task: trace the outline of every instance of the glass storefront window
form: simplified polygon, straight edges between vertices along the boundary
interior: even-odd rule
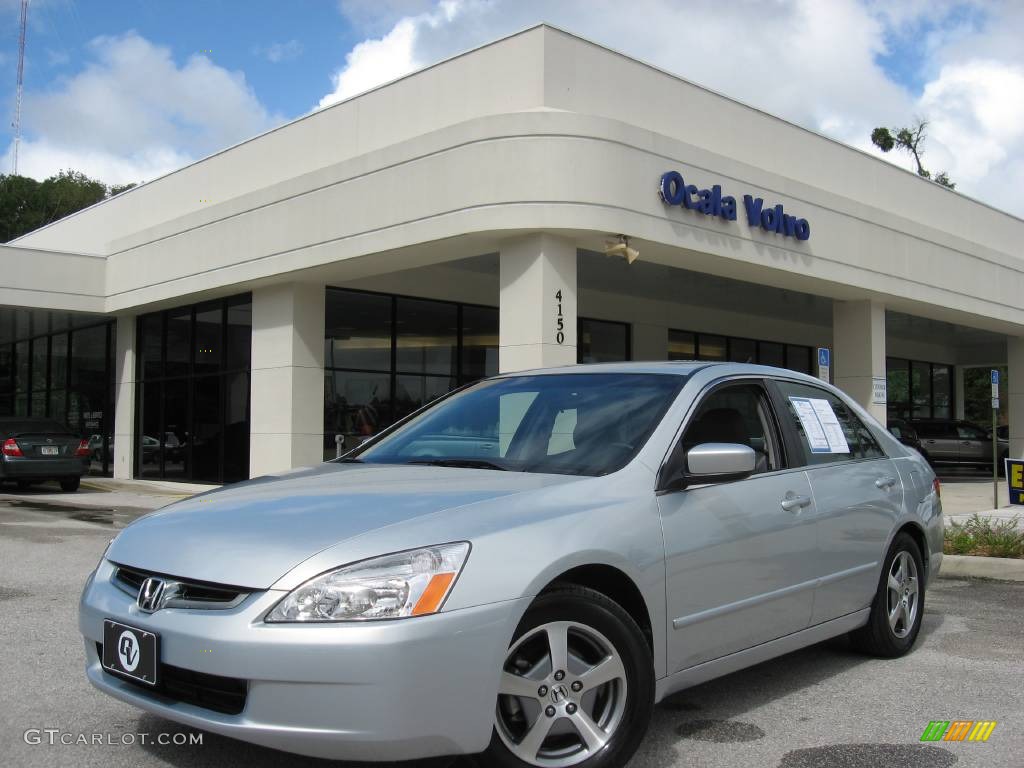
[[[389,296],[348,291],[327,290],[326,302],[325,367],[330,368],[342,367],[362,370],[389,371],[392,366],[392,312],[393,298]]]
[[[749,363],[753,363],[757,361],[757,343],[755,340],[739,338],[731,338],[728,345],[729,351],[728,358],[730,362]]]
[[[363,439],[379,432],[394,421],[391,415],[391,376],[387,373],[374,373],[351,371],[327,371],[325,385],[325,434],[329,436],[331,442],[324,451],[334,450],[334,434],[345,435],[345,448],[354,447]]]
[[[398,298],[396,309],[396,370],[429,374],[456,375],[458,306],[454,304],[414,299]]]
[[[164,366],[164,376],[170,377],[190,375],[192,327],[192,307],[186,307],[168,311],[165,316],[166,328],[166,352]]]
[[[725,336],[702,333],[698,335],[697,349],[698,353],[698,359],[704,361],[725,361],[727,358],[727,341]]]
[[[462,356],[461,377],[465,380],[472,380],[494,375],[498,373],[499,319],[499,310],[490,307],[462,306],[461,346]]]
[[[223,350],[223,305],[221,301],[213,305],[203,305],[197,308],[195,316],[195,344],[194,375],[199,375],[219,372]]]
[[[939,365],[933,365],[932,370],[931,386],[932,394],[932,417],[937,418],[949,418],[951,414],[951,372],[949,366]]]
[[[668,360],[672,361],[681,360],[696,360],[696,334],[689,332],[670,329],[668,333]]]
[[[325,393],[324,458],[335,456],[337,435],[341,435],[348,449],[426,403],[461,384],[498,373],[498,308],[333,288],[327,289],[325,312]]]
[[[12,344],[0,344],[0,416],[6,416],[13,415],[14,405],[14,348]]]
[[[630,326],[625,323],[578,318],[578,340],[577,355],[579,363],[621,362],[630,359],[629,336]]]
[[[47,336],[34,339],[31,343],[31,388],[35,391],[47,389],[47,380],[49,340]],[[45,413],[34,414],[37,415],[45,415]]]
[[[781,368],[785,367],[785,358],[784,345],[776,342],[760,342],[758,362],[763,365],[773,366]]]
[[[136,437],[136,476],[205,482],[234,482],[249,476],[249,418],[252,298],[246,295],[174,309],[138,318],[138,327],[143,353],[140,357],[140,382],[137,390],[140,430]]]
[[[912,418],[931,418],[931,364],[914,361],[911,365],[911,378]]]
[[[788,369],[808,374],[812,374],[811,360],[812,350],[810,346],[786,344],[786,356],[785,367]]]

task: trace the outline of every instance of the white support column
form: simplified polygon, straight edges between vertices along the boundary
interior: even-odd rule
[[[1009,434],[1009,457],[1019,459],[1024,458],[1024,338],[1018,337],[1007,337],[1007,362],[1008,368],[1006,386],[1007,394],[1006,403],[1000,404],[1007,409]]]
[[[136,334],[136,315],[123,315],[116,318],[115,389],[115,400],[113,434],[113,476],[118,479],[132,479],[134,475],[136,397],[136,361],[137,357]]]
[[[323,462],[325,290],[323,285],[290,283],[253,290],[252,369],[250,419],[250,477],[256,477],[271,472]]]
[[[499,370],[504,372],[551,366],[568,365],[577,363],[577,258],[575,245],[570,241],[548,234],[533,234],[510,242],[502,248],[500,255],[500,301]]]
[[[835,385],[849,394],[882,424],[886,424],[886,405],[872,403],[873,379],[877,377],[886,378],[885,306],[879,303],[865,300],[861,301],[833,302],[833,380]]]
[[[632,327],[632,333],[631,356],[634,361],[663,361],[668,359],[668,326],[634,323]]]

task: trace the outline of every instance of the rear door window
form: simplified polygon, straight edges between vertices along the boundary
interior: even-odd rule
[[[843,400],[829,392],[814,386],[786,381],[776,381],[785,403],[786,413],[796,433],[804,465],[818,465],[857,459],[884,458],[885,454],[874,437],[861,420]]]

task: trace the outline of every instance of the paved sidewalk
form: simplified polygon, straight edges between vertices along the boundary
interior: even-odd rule
[[[0,502],[28,511],[58,513],[69,510],[87,511],[103,515],[115,513],[117,518],[129,520],[177,501],[220,486],[155,481],[119,480],[108,478],[84,477],[79,491],[72,493],[63,493],[55,483],[44,483],[25,490],[17,490],[12,486],[0,486]]]

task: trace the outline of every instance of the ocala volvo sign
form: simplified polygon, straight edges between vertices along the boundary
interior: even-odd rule
[[[668,171],[661,176],[659,187],[660,196],[667,205],[678,206],[707,216],[717,216],[727,221],[735,221],[737,217],[737,201],[732,195],[723,195],[721,186],[716,184],[709,189],[699,189],[696,185],[686,184],[682,175],[676,171]],[[748,194],[742,197],[748,224],[752,227],[758,226],[764,230],[806,241],[810,236],[810,226],[808,220],[787,214],[782,204],[766,207],[762,198],[755,198]]]

